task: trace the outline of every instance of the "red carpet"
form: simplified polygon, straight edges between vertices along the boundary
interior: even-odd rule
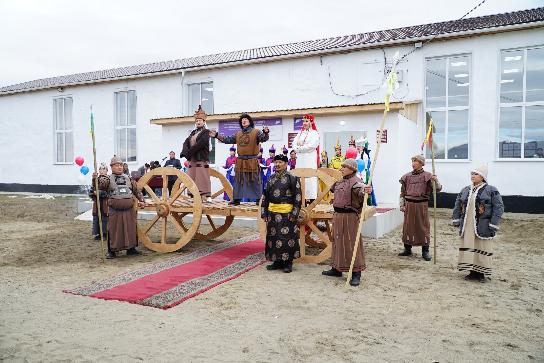
[[[264,245],[257,235],[240,239],[221,243],[189,254],[146,266],[140,269],[103,281],[92,284],[91,286],[65,291],[72,294],[88,296],[100,299],[126,301],[132,303],[166,309],[178,304],[220,284],[233,279],[258,266],[264,262]]]

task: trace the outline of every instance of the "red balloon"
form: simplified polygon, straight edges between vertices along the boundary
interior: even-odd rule
[[[349,147],[346,152],[345,157],[347,159],[353,158],[354,160],[357,156],[357,149],[353,147]]]
[[[185,167],[188,167],[189,165],[188,161],[185,161],[184,164]]]
[[[75,158],[75,162],[78,166],[82,166],[84,163],[84,158],[80,156],[79,156]]]

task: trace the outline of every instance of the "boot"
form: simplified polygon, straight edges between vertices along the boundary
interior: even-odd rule
[[[116,258],[116,253],[112,251],[108,250],[107,254],[106,255],[106,259],[112,259]]]
[[[465,276],[465,279],[468,280],[477,280],[479,276],[478,275],[476,272],[471,270],[467,276]]]
[[[232,206],[240,205],[240,199],[236,199],[232,200],[230,203],[229,201],[229,205],[234,205]]]
[[[140,253],[135,247],[133,247],[131,248],[126,251],[126,255],[128,256],[133,255],[141,255],[141,251]]]
[[[422,258],[426,261],[431,261],[432,258],[431,257],[429,253],[429,246],[422,246]]]
[[[477,280],[481,283],[486,283],[486,278],[484,274],[482,273],[478,273]]]
[[[283,272],[286,273],[291,273],[292,271],[292,261],[286,261],[283,268]]]
[[[273,263],[266,266],[266,269],[269,270],[277,270],[282,268],[283,266],[283,265],[282,261],[274,261]]]
[[[350,285],[353,286],[358,286],[360,285],[361,277],[361,273],[360,271],[358,272],[354,272],[352,273],[352,277],[350,281]]]
[[[337,277],[342,277],[342,272],[332,267],[331,268],[330,270],[322,271],[322,275],[326,276]]]
[[[410,245],[404,244],[404,251],[398,254],[398,256],[411,256],[412,254],[412,250],[411,252],[412,246]]]

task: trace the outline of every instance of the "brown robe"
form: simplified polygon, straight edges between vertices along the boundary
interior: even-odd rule
[[[337,182],[332,186],[331,190],[334,194],[333,206],[335,211],[333,217],[332,263],[332,267],[341,272],[348,272],[350,267],[354,245],[357,235],[362,202],[364,197],[364,185],[361,179],[357,177],[354,173]],[[354,265],[353,271],[358,272],[366,270],[363,242],[362,237],[360,239]]]
[[[429,246],[430,242],[430,223],[428,213],[428,202],[433,190],[431,178],[432,174],[421,169],[419,170],[410,172],[403,175],[399,181],[401,183],[400,206],[405,208],[403,225],[402,240],[404,244],[414,246]],[[443,188],[437,180],[436,185],[437,192]]]
[[[108,201],[108,249],[113,252],[129,249],[138,246],[137,231],[137,211],[134,207],[134,198],[128,199],[116,199],[110,198]],[[130,178],[130,186],[132,193],[139,201],[143,201],[143,196],[135,181]],[[110,190],[110,176],[99,176],[99,188]]]
[[[209,170],[209,165],[208,160],[199,160],[195,157],[191,157],[189,164],[188,174],[198,187],[200,195],[207,197],[211,196],[211,186]],[[190,147],[193,148],[197,145],[197,137],[203,132],[208,133],[208,129],[203,128],[190,137]]]

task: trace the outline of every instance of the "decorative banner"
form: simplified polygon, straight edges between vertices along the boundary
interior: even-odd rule
[[[387,143],[388,136],[387,135],[387,131],[385,128],[382,133],[381,141],[379,142],[383,143]],[[376,133],[376,139],[378,140],[380,132],[380,130],[377,130]]]
[[[261,129],[266,126],[270,129],[269,140],[272,141],[280,141],[283,139],[283,135],[282,118],[275,118],[273,119],[266,119],[254,120],[254,124],[256,128]],[[219,121],[219,133],[226,136],[231,136],[240,130],[239,122],[237,121]]]
[[[303,122],[302,121],[302,117],[295,117],[294,120],[293,128],[296,132],[297,131],[301,130]]]
[[[294,132],[296,133],[288,133],[288,148],[291,149],[293,144],[294,139],[298,133]]]

